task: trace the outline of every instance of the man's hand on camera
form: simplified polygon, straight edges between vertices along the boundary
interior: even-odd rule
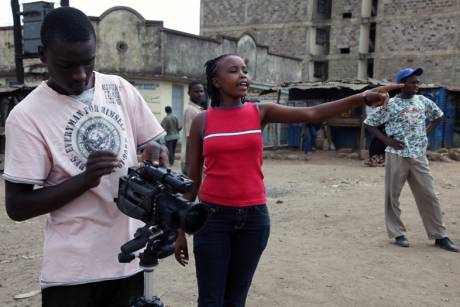
[[[90,154],[87,161],[85,171],[81,174],[84,184],[89,188],[93,188],[99,185],[102,176],[111,174],[114,170],[118,163],[117,155],[110,151],[95,151]]]
[[[160,145],[157,141],[151,141],[142,146],[143,151],[142,154],[142,161],[146,160],[150,161],[154,164],[158,164],[162,166],[169,166],[168,153],[168,149],[164,146]]]
[[[183,230],[179,229],[178,234],[178,236],[175,243],[175,257],[178,262],[183,266],[187,266],[189,259],[187,243],[187,238],[186,240],[185,234]]]

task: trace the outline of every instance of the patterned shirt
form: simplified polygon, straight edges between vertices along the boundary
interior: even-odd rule
[[[386,152],[397,154],[403,157],[416,158],[425,155],[428,143],[426,131],[426,119],[434,120],[443,116],[443,112],[439,108],[433,101],[421,95],[415,95],[409,99],[401,99],[398,94],[396,97],[390,99],[388,105],[385,109],[379,108],[365,119],[364,123],[374,127],[385,124],[385,131],[388,136],[404,143],[404,149],[396,149],[387,145]]]

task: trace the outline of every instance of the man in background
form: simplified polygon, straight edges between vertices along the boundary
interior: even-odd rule
[[[421,95],[417,95],[419,83],[419,77],[424,71],[420,68],[406,68],[399,71],[396,78],[396,83],[405,83],[400,94],[390,99],[387,107],[378,109],[367,117],[364,122],[368,130],[378,138],[386,145],[385,166],[385,219],[388,235],[398,246],[409,247],[409,242],[406,236],[406,229],[400,217],[401,213],[399,198],[403,187],[407,180],[413,194],[427,234],[430,240],[435,240],[435,245],[452,252],[459,252],[458,248],[447,236],[439,201],[434,189],[434,181],[428,163],[426,152],[428,142],[427,133],[431,132],[442,120],[443,113],[433,101]],[[386,135],[376,127],[384,124]],[[426,118],[431,122],[426,127]]]
[[[166,132],[165,140],[166,146],[168,150],[168,154],[169,162],[171,166],[174,164],[176,147],[177,141],[179,138],[179,132],[181,128],[179,124],[178,120],[176,116],[172,114],[172,109],[169,105],[165,107],[166,117],[162,120],[161,125]]]
[[[202,83],[198,81],[192,81],[189,85],[188,90],[188,94],[190,100],[185,109],[183,115],[183,123],[182,121],[183,135],[184,137],[182,141],[181,152],[181,167],[183,174],[188,175],[190,168],[190,155],[187,151],[190,146],[190,131],[191,125],[195,116],[199,114],[203,110],[202,106],[205,96],[204,87]]]

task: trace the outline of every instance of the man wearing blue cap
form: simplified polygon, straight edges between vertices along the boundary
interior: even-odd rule
[[[407,180],[413,194],[429,239],[435,240],[435,245],[449,251],[458,252],[459,250],[446,234],[446,229],[442,219],[442,211],[437,197],[434,190],[434,184],[426,156],[426,151],[428,143],[427,134],[441,122],[443,114],[433,101],[421,95],[417,95],[420,75],[424,72],[421,68],[406,68],[399,71],[396,77],[396,82],[405,84],[400,94],[390,99],[388,105],[379,109],[368,116],[364,122],[368,130],[387,145],[385,160],[385,219],[387,231],[390,238],[394,238],[397,245],[403,247],[409,247],[409,242],[406,237],[406,229],[400,217],[401,213],[399,199],[401,191]],[[386,135],[376,128],[384,123]],[[425,124],[427,118],[430,122],[429,126]]]

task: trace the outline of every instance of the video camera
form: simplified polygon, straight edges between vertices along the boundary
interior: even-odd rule
[[[118,196],[115,201],[119,210],[128,216],[145,222],[145,226],[137,229],[134,238],[121,246],[121,252],[118,256],[119,262],[126,263],[131,262],[135,257],[134,252],[144,248],[143,252],[139,254],[140,264],[144,272],[144,296],[132,300],[131,306],[136,307],[152,306],[157,307],[164,307],[159,298],[153,293],[153,270],[158,263],[158,259],[164,258],[174,253],[177,231],[180,227],[187,233],[192,234],[201,228],[207,219],[207,210],[205,206],[199,203],[195,204],[183,198],[183,194],[191,191],[193,182],[185,176],[174,172],[167,168],[154,165],[145,160],[143,167],[133,167],[128,169],[128,175],[120,178]]]
[[[122,246],[122,252],[119,256],[120,262],[128,262],[135,258],[131,253],[144,247],[149,239],[154,237],[162,241],[164,246],[173,244],[177,236],[177,229],[181,228],[187,233],[191,234],[197,231],[205,223],[207,216],[207,209],[201,204],[195,204],[183,198],[181,194],[190,192],[192,188],[192,181],[187,177],[164,167],[156,166],[145,160],[143,167],[133,167],[128,169],[128,175],[120,178],[118,196],[116,200],[118,209],[130,217],[143,221],[147,226],[138,229],[133,239]],[[163,252],[156,251],[158,258],[169,256],[175,250],[169,245]]]

